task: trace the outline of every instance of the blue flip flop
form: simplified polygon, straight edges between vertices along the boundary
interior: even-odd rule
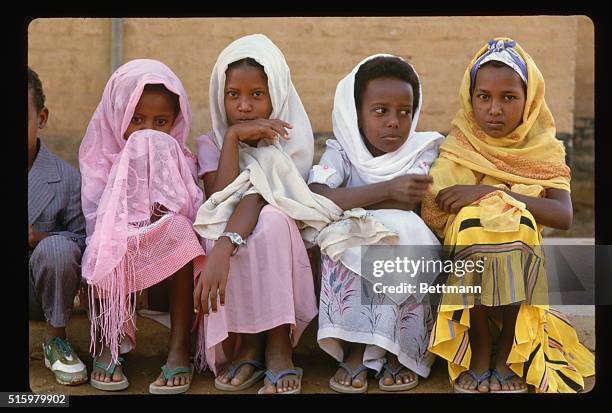
[[[516,373],[512,372],[505,376],[504,378],[499,371],[494,368],[491,372],[493,376],[497,379],[502,386],[507,381],[513,378],[518,376]],[[525,388],[521,389],[513,390],[503,390],[494,391],[490,390],[490,393],[526,393],[529,391],[526,385]]]
[[[266,376],[273,385],[276,385],[279,380],[286,375],[293,374],[297,376],[299,381],[297,389],[292,390],[280,393],[273,393],[276,394],[299,394],[301,391],[301,382],[303,373],[303,369],[299,367],[294,367],[283,370],[276,375],[270,370],[266,370],[265,373]],[[258,390],[258,394],[264,394],[265,386],[264,386]]]
[[[365,393],[368,388],[367,374],[366,379],[364,383],[361,387],[357,388],[353,387],[352,385],[346,386],[336,382],[332,376],[329,381],[329,386],[331,389],[340,393],[356,394],[361,393]],[[353,380],[360,374],[365,370],[369,369],[362,364],[354,370],[347,364],[343,362],[339,363],[339,367],[347,371],[347,373],[351,376],[351,380]]]
[[[217,378],[215,378],[214,386],[219,390],[226,391],[238,391],[246,389],[250,387],[258,381],[264,376],[266,370],[264,364],[257,360],[251,359],[247,359],[239,362],[239,363],[230,365],[228,369],[230,376],[230,381],[235,377],[239,368],[246,364],[250,364],[256,368],[248,379],[239,385],[233,385],[230,383],[223,383]]]
[[[479,377],[474,371],[470,369],[465,372],[469,375],[477,382],[477,388],[472,390],[462,388],[458,385],[457,380],[455,380],[454,387],[454,391],[457,393],[481,393],[477,389],[483,381],[489,378],[492,374],[490,370],[485,370]]]
[[[124,373],[123,375],[123,379],[119,381],[114,381],[106,382],[93,379],[93,373],[90,379],[90,385],[95,388],[100,390],[107,391],[118,391],[126,389],[130,385],[128,380]],[[112,377],[116,369],[116,367],[121,365],[125,361],[123,357],[119,357],[117,363],[111,363],[110,365],[100,362],[95,356],[93,365],[94,369],[99,368],[103,370]]]
[[[418,375],[410,370],[406,367],[400,364],[395,371],[385,362],[382,369],[377,376],[379,379],[379,386],[380,390],[392,392],[409,390],[415,387],[419,384]],[[412,381],[408,383],[397,384],[396,381],[398,376],[402,369],[408,370],[415,374],[416,378]],[[389,385],[384,385],[384,373],[385,371],[389,372],[395,384]]]

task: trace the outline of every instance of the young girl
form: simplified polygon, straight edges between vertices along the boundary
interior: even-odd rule
[[[86,220],[87,246],[83,260],[83,276],[89,284],[94,362],[91,385],[102,390],[122,390],[129,384],[122,370],[123,358],[118,355],[135,348],[135,293],[165,281],[169,292],[171,330],[168,357],[160,375],[150,386],[150,393],[180,393],[188,390],[193,370],[189,360],[193,275],[205,254],[191,225],[204,196],[197,184],[196,158],[185,145],[191,122],[191,114],[186,93],[179,79],[167,66],[155,60],[139,59],[126,63],[113,73],[106,86],[101,100],[91,120],[79,151],[79,160],[82,176],[82,204]],[[96,352],[96,344],[101,344],[100,352]]]
[[[437,155],[437,148],[443,136],[434,132],[415,132],[422,105],[422,95],[420,79],[412,66],[397,56],[379,54],[367,58],[360,63],[337,86],[333,111],[333,130],[337,140],[328,140],[326,150],[319,163],[312,168],[308,182],[312,191],[328,197],[344,210],[362,206],[399,235],[398,245],[440,245],[435,236],[413,211],[419,205],[432,179],[427,176],[429,166]],[[375,369],[380,375],[379,386],[384,391],[398,391],[410,389],[418,384],[418,375],[428,377],[433,358],[427,351],[427,343],[433,320],[429,307],[413,296],[398,303],[382,293],[375,293],[366,279],[360,280],[360,256],[358,247],[347,250],[336,264],[323,253],[318,339],[320,347],[340,362],[339,368],[329,382],[331,388],[342,393],[359,393],[367,391],[367,368]],[[363,288],[362,297],[357,291],[362,282]]]
[[[306,250],[295,222],[279,209],[266,203],[259,193],[235,195],[241,199],[231,214],[224,233],[217,240],[205,239],[207,262],[197,281],[194,297],[194,307],[199,316],[199,340],[196,364],[201,370],[208,364],[216,376],[215,387],[225,391],[235,391],[248,388],[266,376],[261,393],[300,393],[302,370],[293,366],[292,352],[305,328],[317,313],[313,279]],[[304,178],[311,166],[314,147],[312,130],[305,110],[291,81],[289,69],[282,53],[267,37],[258,34],[244,37],[233,42],[222,51],[214,67],[210,83],[210,103],[213,131],[198,138],[199,175],[203,180],[206,195],[209,199],[234,181],[244,167],[239,157],[245,148],[259,146],[266,141],[277,140]]]
[[[546,278],[541,250],[541,225],[568,230],[573,219],[570,195],[570,171],[566,164],[563,144],[556,139],[554,121],[544,99],[544,79],[531,57],[512,39],[496,38],[480,49],[467,68],[460,89],[460,109],[453,120],[451,129],[430,172],[434,180],[433,188],[423,201],[423,218],[454,251],[455,258],[482,258],[485,264],[483,273],[458,278],[451,273],[446,284],[480,285],[483,289],[479,299],[469,296],[453,299],[450,294],[443,295],[429,350],[447,359],[450,378],[456,392],[527,392],[527,384],[534,385],[537,392],[575,392],[583,389],[583,376],[594,375],[594,357],[578,340],[575,332],[564,315],[548,307]],[[501,328],[495,350],[488,320],[494,320]]]

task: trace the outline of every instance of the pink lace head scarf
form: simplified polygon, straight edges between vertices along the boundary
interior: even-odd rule
[[[103,191],[106,186],[111,169],[127,142],[123,137],[146,84],[162,84],[170,91],[179,96],[180,112],[175,121],[170,134],[179,144],[190,165],[195,167],[196,159],[186,146],[186,141],[191,125],[191,113],[185,90],[180,80],[164,63],[150,59],[135,59],[121,66],[112,74],[104,90],[102,99],[94,113],[79,149],[79,164],[82,177],[82,195],[83,211],[85,215],[88,241],[93,233],[98,205]]]

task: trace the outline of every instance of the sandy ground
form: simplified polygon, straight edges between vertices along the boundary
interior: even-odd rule
[[[138,317],[138,347],[126,356],[124,371],[130,382],[130,387],[121,393],[126,394],[148,394],[148,385],[158,376],[160,367],[165,361],[169,330],[160,324],[144,317]],[[306,394],[335,393],[328,386],[328,380],[335,372],[336,362],[319,348],[316,342],[316,323],[312,322],[306,330],[294,355],[294,364],[304,368],[304,375],[302,383],[302,392]],[[70,387],[61,385],[56,382],[52,373],[44,367],[41,344],[45,326],[45,322],[29,321],[30,389],[36,393],[56,393],[72,395],[108,395],[108,393],[95,389],[88,384]],[[74,315],[67,329],[68,337],[91,372],[92,360],[88,353],[89,343],[89,323],[85,313],[81,312]],[[452,392],[448,378],[446,364],[443,360],[438,358],[434,364],[430,375],[427,379],[420,378],[420,384],[409,393],[445,393]],[[572,315],[570,318],[578,333],[580,339],[592,352],[595,348],[595,338],[594,317],[590,315]],[[224,393],[214,389],[213,376],[209,370],[201,374],[196,374],[188,394],[217,394]],[[378,381],[373,377],[369,377],[369,393],[382,393],[378,388]],[[261,383],[236,394],[255,394]],[[594,376],[586,379],[586,391],[592,390],[595,380]]]

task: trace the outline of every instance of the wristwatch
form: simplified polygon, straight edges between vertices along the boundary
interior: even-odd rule
[[[224,232],[218,237],[228,237],[232,243],[232,244],[236,245],[234,250],[231,254],[232,256],[236,254],[238,250],[239,246],[246,245],[246,241],[241,237],[241,235],[235,232]]]

